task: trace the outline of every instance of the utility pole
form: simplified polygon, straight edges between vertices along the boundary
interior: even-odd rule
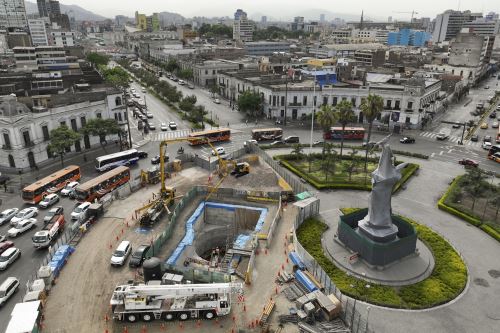
[[[464,144],[463,140],[464,140],[465,131],[466,123],[457,122],[449,121],[441,121],[441,123],[444,123],[449,124],[462,126],[462,131],[461,140],[458,142],[460,146]]]
[[[287,107],[288,97],[287,99],[288,91],[288,74],[286,75],[285,86],[285,103],[284,116],[284,120],[283,125],[286,126],[287,114]]]
[[[128,111],[128,104],[126,96],[126,90],[124,87],[123,91],[125,106],[125,115],[127,122],[127,127],[128,133],[129,143],[128,145],[130,150],[132,147],[132,141],[131,136],[130,123]]]
[[[312,154],[313,140],[314,119],[316,108],[316,70],[314,70],[314,74],[313,99],[313,107],[311,121],[310,141],[310,154]]]

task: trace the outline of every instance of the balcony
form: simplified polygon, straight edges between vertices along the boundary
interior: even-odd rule
[[[298,102],[290,102],[288,105],[288,106],[293,107],[297,107],[302,106],[302,103]]]
[[[12,146],[10,145],[4,145],[6,144],[2,145],[2,149],[5,150],[12,150]]]
[[[396,106],[392,109],[394,110],[398,110],[398,111],[402,109],[398,106]]]
[[[414,110],[412,108],[408,108],[404,111],[407,112],[408,113],[409,111],[411,114]]]
[[[25,142],[24,147],[26,148],[30,148],[35,146],[35,143],[32,141],[27,141],[29,142]]]

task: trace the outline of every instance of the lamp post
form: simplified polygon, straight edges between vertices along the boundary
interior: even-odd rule
[[[125,115],[127,123],[128,137],[129,141],[128,139],[129,144],[128,145],[130,150],[132,147],[132,141],[131,136],[130,123],[128,111],[128,105],[125,88],[124,87],[123,92],[125,107]]]
[[[288,97],[287,99],[288,93],[288,75],[286,75],[285,84],[285,101],[284,118],[283,125],[286,126],[287,116],[287,109]]]
[[[313,137],[314,123],[314,119],[316,107],[316,102],[317,104],[316,97],[316,74],[314,71],[314,75],[313,98],[313,107],[311,121],[310,141],[310,154],[312,154],[313,142]]]

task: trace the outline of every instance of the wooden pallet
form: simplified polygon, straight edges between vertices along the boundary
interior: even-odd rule
[[[269,325],[266,325],[269,317],[274,309],[275,305],[275,301],[271,299],[267,302],[267,303],[259,319],[259,323],[263,328]]]

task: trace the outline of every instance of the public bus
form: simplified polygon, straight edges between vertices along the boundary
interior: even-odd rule
[[[47,195],[51,193],[55,193],[65,187],[69,182],[77,181],[81,178],[80,167],[75,165],[70,165],[48,176],[43,178],[28,186],[23,189],[22,193],[22,197],[25,202],[31,204],[37,204]]]
[[[226,128],[222,128],[220,129],[216,129],[196,132],[190,133],[188,137],[190,138],[189,145],[198,145],[206,143],[207,138],[211,142],[226,141],[230,141],[230,133],[231,135],[230,129]]]
[[[139,159],[138,153],[136,149],[132,149],[99,157],[96,158],[95,169],[98,171],[106,171],[114,168],[120,166],[127,165],[125,166],[136,164]]]
[[[120,166],[84,183],[77,186],[75,190],[75,196],[78,202],[91,202],[102,197],[130,180],[130,169],[125,166]]]
[[[365,135],[365,129],[362,127],[345,127],[344,135],[344,139],[347,140],[363,140]],[[331,127],[330,131],[324,133],[324,139],[338,140],[342,139],[342,127]]]
[[[496,138],[496,143],[500,143],[500,128],[499,126],[498,132]]]
[[[282,139],[283,133],[283,132],[282,128],[266,128],[264,129],[253,129],[252,132],[252,139],[259,141],[264,140],[278,140]]]

